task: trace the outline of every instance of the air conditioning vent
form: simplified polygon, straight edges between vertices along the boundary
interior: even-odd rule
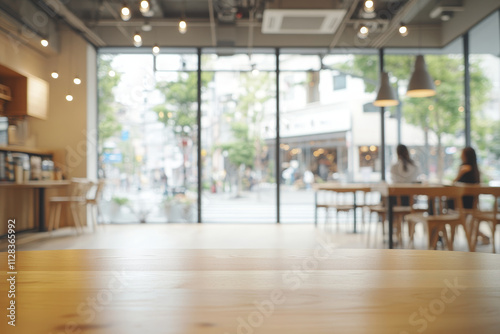
[[[329,34],[334,33],[337,29],[346,13],[346,10],[310,10],[280,9],[268,9],[264,11],[262,26],[262,33],[267,34]]]

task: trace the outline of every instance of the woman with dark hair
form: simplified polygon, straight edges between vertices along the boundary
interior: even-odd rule
[[[410,157],[408,149],[405,145],[399,144],[397,147],[396,152],[398,157],[398,161],[391,167],[391,178],[393,183],[409,183],[416,182],[419,175],[420,171],[418,164],[413,160]]]
[[[462,163],[459,170],[457,175],[453,182],[458,182],[472,184],[476,184],[480,183],[480,174],[477,163],[477,159],[475,150],[471,147],[466,147],[462,150],[461,157]],[[474,196],[463,196],[462,201],[463,208],[468,209],[473,209]],[[483,244],[489,244],[489,238],[481,232],[479,232],[478,236],[481,240]]]
[[[457,176],[454,180],[454,182],[458,182],[474,184],[480,183],[480,175],[477,163],[477,160],[475,150],[471,147],[465,147],[462,151],[461,158],[462,162]]]

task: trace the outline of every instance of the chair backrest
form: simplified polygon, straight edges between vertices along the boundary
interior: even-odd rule
[[[72,178],[71,181],[69,188],[69,193],[73,201],[79,201],[84,202],[86,201],[86,197],[88,192],[92,186],[92,181],[91,183],[88,179],[82,178]]]
[[[480,211],[483,209],[480,204],[481,196],[488,196],[493,198],[492,202],[485,211],[493,212],[493,217],[497,218],[500,211],[499,204],[500,206],[500,187],[494,187],[483,185],[469,185],[463,184],[456,186],[461,188],[464,196],[470,196],[474,198],[474,210],[478,210]]]
[[[393,205],[398,206],[413,206],[414,202],[413,196],[408,195],[406,190],[401,191],[400,195],[399,190],[403,189],[405,188],[398,189],[398,193],[393,193],[391,190],[391,196],[393,201]],[[392,189],[393,186],[390,186],[386,183],[381,183],[371,187],[371,192],[378,192],[381,198],[380,203],[385,206],[386,206],[388,202],[389,190],[389,186]],[[415,184],[409,184],[412,186]]]
[[[104,179],[101,179],[97,182],[92,182],[92,186],[87,195],[87,199],[90,201],[94,201],[94,202],[98,200],[104,188],[105,184],[106,183]]]
[[[430,185],[421,185],[409,184],[407,185],[399,185],[389,188],[389,194],[392,196],[408,196],[410,200],[410,206],[414,208],[414,200],[416,196],[426,196],[429,207],[430,214],[437,215],[447,213],[451,201],[454,205],[454,211],[462,211],[462,202],[463,188],[452,186]]]

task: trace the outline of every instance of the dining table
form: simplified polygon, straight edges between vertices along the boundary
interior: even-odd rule
[[[65,333],[95,334],[180,333],[200,333],[221,334],[252,333],[267,334],[271,333],[408,334],[413,333],[498,334],[500,314],[500,257],[494,254],[436,251],[372,249],[338,249],[326,239],[318,239],[316,244],[307,249],[90,249],[19,251],[15,254],[15,261],[8,262],[8,252],[0,253],[3,278],[0,282],[2,319],[0,333],[58,334]]]
[[[315,225],[317,225],[318,219],[317,209],[318,207],[318,192],[323,191],[328,191],[340,193],[353,193],[353,233],[357,233],[357,220],[356,216],[357,202],[357,192],[370,192],[371,188],[369,185],[360,183],[346,183],[330,182],[326,182],[328,183],[316,184],[314,185],[315,195],[314,199],[315,201],[315,220],[314,218]]]

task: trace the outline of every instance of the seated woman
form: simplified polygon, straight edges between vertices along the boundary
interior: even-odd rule
[[[398,159],[396,163],[391,167],[391,179],[393,183],[410,183],[417,182],[418,177],[420,174],[420,169],[418,163],[411,159],[409,153],[408,149],[405,145],[399,144],[397,147],[396,151]],[[409,199],[406,195],[401,198],[401,206],[409,206]]]
[[[462,150],[461,157],[462,163],[459,170],[457,175],[453,182],[458,182],[472,184],[476,184],[480,183],[480,175],[477,163],[476,155],[475,150],[471,147],[466,147]],[[462,200],[464,209],[471,209],[473,206],[473,197],[469,196],[464,196]]]
[[[418,177],[420,173],[420,169],[418,165],[415,161],[410,158],[409,151],[405,145],[399,144],[396,149],[398,160],[391,168],[391,178],[393,183],[409,183],[416,182]]]

